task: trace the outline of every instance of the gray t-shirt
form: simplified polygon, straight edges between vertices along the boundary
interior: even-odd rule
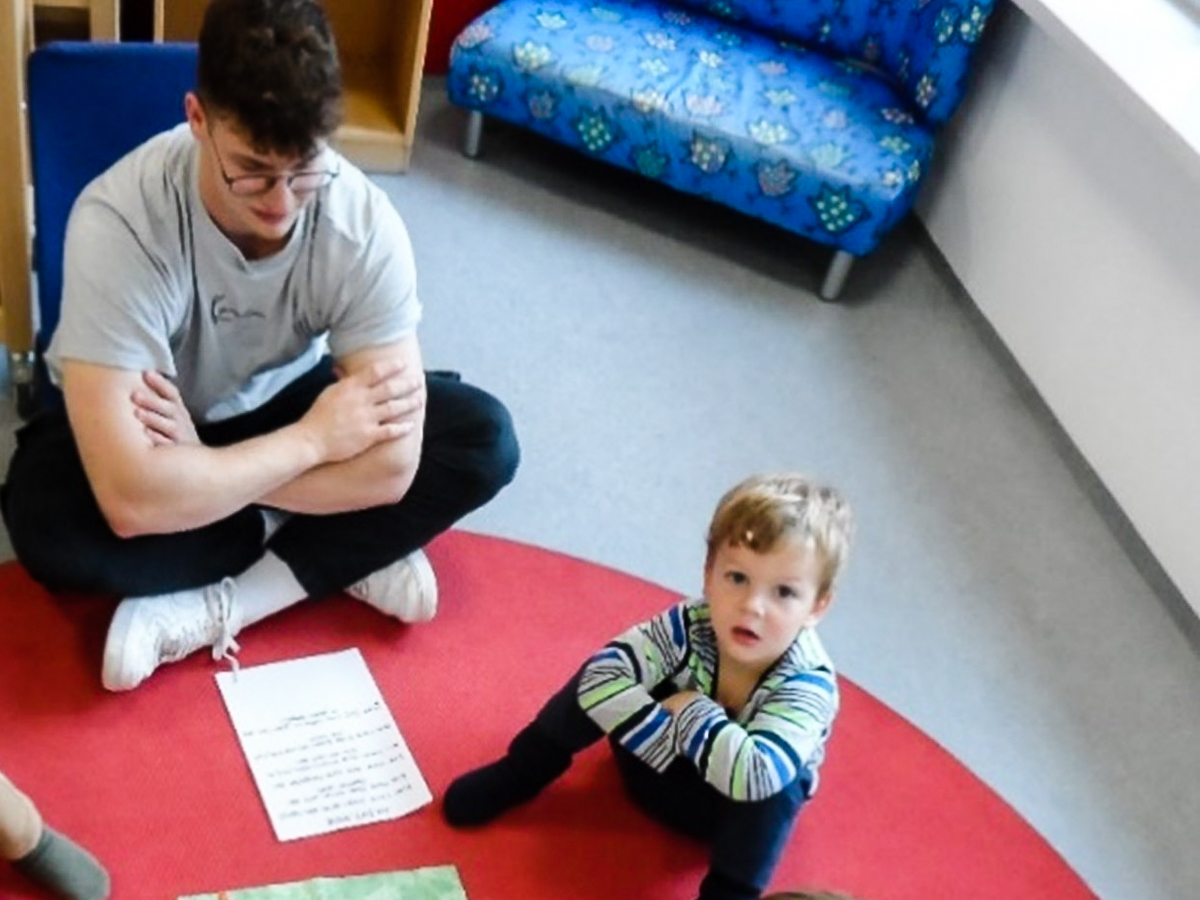
[[[305,206],[284,249],[265,259],[249,260],[218,230],[199,198],[196,144],[186,123],[145,142],[92,182],[75,202],[67,227],[61,319],[46,354],[53,383],[60,384],[62,360],[75,360],[137,371],[154,369],[174,379],[195,422],[213,422],[255,409],[331,351],[336,359],[364,348],[393,342],[413,332],[421,316],[411,244],[402,221],[386,195],[345,159],[329,149],[327,163],[341,174]]]

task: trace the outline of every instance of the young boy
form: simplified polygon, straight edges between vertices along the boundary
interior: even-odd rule
[[[597,653],[513,740],[504,758],[456,779],[444,795],[443,814],[452,826],[481,825],[533,797],[568,768],[572,755],[607,734],[631,798],[647,812],[675,829],[711,842],[710,868],[700,887],[700,900],[758,898],[772,875],[801,806],[816,791],[818,770],[839,702],[835,672],[814,629],[832,602],[834,583],[848,552],[852,526],[851,509],[836,491],[796,474],[752,476],[722,497],[709,528],[703,598],[685,601],[622,634]]]
[[[109,876],[102,866],[82,847],[45,825],[35,804],[0,772],[0,858],[10,861],[16,869],[63,900],[105,900],[109,895]]]

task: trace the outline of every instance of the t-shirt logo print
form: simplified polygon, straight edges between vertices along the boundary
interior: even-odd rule
[[[214,324],[228,323],[247,318],[266,318],[263,312],[254,310],[244,311],[238,310],[231,302],[226,300],[226,294],[220,293],[213,296],[210,305],[210,314]]]

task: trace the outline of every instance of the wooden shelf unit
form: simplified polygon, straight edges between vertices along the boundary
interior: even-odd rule
[[[119,0],[33,0],[33,10],[47,10],[56,11],[63,10],[87,14],[89,39],[95,41],[115,41],[119,39]]]
[[[343,71],[345,94],[345,121],[333,140],[338,149],[364,170],[375,172],[402,172],[408,168],[414,137],[432,0],[323,0],[336,38]],[[192,41],[197,38],[207,0],[155,0],[155,41]]]
[[[18,408],[22,410],[32,396],[34,348],[34,323],[31,264],[31,204],[29,194],[29,170],[25,105],[25,65],[34,44],[34,24],[39,12],[53,14],[60,11],[87,17],[88,36],[93,40],[117,40],[119,36],[119,0],[0,0],[0,159],[8,160],[9,168],[0,189],[0,337],[9,352],[10,375],[18,390]]]
[[[32,373],[14,371],[27,364],[27,356],[33,345],[33,332],[31,314],[31,250],[28,226],[30,208],[26,191],[29,170],[24,109],[25,89],[25,61],[32,45],[32,6],[25,0],[0,4],[0,157],[9,161],[9,170],[0,190],[0,314],[3,339],[10,352],[14,378],[28,377]]]

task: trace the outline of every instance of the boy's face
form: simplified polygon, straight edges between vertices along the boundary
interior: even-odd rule
[[[757,553],[747,547],[727,544],[717,550],[705,575],[705,593],[709,603],[722,667],[735,669],[756,678],[784,654],[803,629],[816,625],[833,599],[830,593],[818,594],[823,569],[820,554],[794,539],[781,541],[768,553]]]

